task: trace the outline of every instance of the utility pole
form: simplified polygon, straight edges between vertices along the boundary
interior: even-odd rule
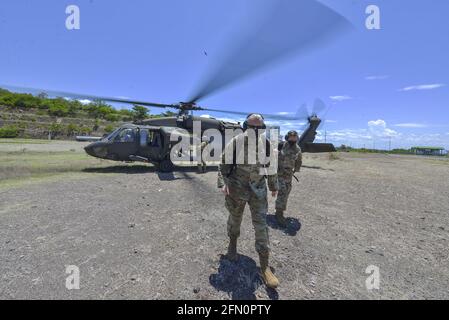
[[[325,129],[325,143],[327,143],[327,132]]]

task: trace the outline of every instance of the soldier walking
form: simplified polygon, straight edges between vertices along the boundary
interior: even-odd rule
[[[286,210],[288,198],[292,187],[292,179],[295,172],[299,172],[300,168],[302,165],[302,156],[301,149],[298,144],[298,133],[293,130],[288,132],[285,137],[285,141],[279,144],[278,153],[278,174],[279,190],[275,205],[276,211],[275,216],[279,225],[284,228],[286,227],[286,220],[284,216],[284,211]]]
[[[259,255],[261,272],[263,279],[268,287],[275,288],[279,285],[279,281],[272,272],[269,266],[269,252],[270,254],[268,229],[266,219],[268,208],[266,179],[264,174],[260,170],[265,168],[257,159],[256,164],[248,164],[248,151],[249,129],[257,131],[265,129],[264,119],[261,115],[255,114],[249,114],[243,126],[244,132],[234,137],[225,148],[222,157],[222,162],[219,168],[218,179],[218,186],[225,195],[225,203],[229,213],[227,225],[227,232],[230,240],[226,257],[232,261],[238,260],[237,247],[237,240],[240,235],[240,228],[245,207],[248,203],[251,213],[252,221],[255,232],[255,248]],[[268,187],[273,197],[276,196],[278,188],[277,174],[267,176],[268,183]],[[227,164],[226,162],[226,154],[233,155],[233,164]],[[236,159],[241,159],[241,152],[243,152],[244,164],[236,163]],[[257,143],[263,139],[256,134]],[[243,149],[236,147],[244,145]]]
[[[203,152],[206,147],[209,143],[208,137],[207,136],[203,136],[202,138],[202,142],[198,144],[197,155],[198,159],[200,159],[197,166],[198,168],[198,173],[206,173],[207,171],[207,166],[206,162],[203,157]]]

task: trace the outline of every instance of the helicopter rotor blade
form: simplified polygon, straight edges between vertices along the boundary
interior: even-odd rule
[[[232,42],[225,45],[215,64],[205,76],[188,101],[195,102],[242,79],[251,75],[259,70],[267,67],[271,64],[279,62],[297,52],[304,53],[306,49],[319,45],[352,26],[346,18],[324,5],[315,0],[303,0],[299,1],[283,0],[271,0],[270,9],[266,11],[262,17],[253,17],[249,20],[258,22],[254,23],[246,30],[239,28],[231,38]]]
[[[308,107],[306,103],[303,103],[298,109],[297,114],[296,112],[296,117],[298,117],[298,119],[307,119],[310,115],[310,111],[309,113]]]
[[[121,103],[133,105],[140,105],[149,107],[168,108],[179,108],[179,106],[174,104],[164,104],[135,100],[126,98],[112,97],[101,96],[60,91],[46,90],[45,89],[29,88],[25,87],[9,86],[6,85],[1,87],[18,92],[28,93],[35,94],[44,93],[50,96],[55,97],[68,98],[80,100],[81,99],[85,99],[93,101],[103,101],[108,102]]]
[[[283,121],[287,121],[302,120],[307,119],[307,115],[306,117],[299,117],[298,114],[287,115],[281,114],[269,114],[257,112],[252,112],[254,113],[262,115],[265,119],[278,120]],[[214,112],[230,114],[245,116],[245,118],[249,114],[251,114],[251,112],[232,111],[228,110],[217,109],[207,108],[200,107],[199,110],[209,111]]]
[[[318,115],[326,109],[326,105],[325,104],[321,99],[317,98],[318,99],[315,99],[313,106],[312,115]]]
[[[251,112],[243,112],[219,109],[213,109],[200,107],[195,105],[191,106],[182,106],[178,104],[163,104],[129,99],[125,98],[101,96],[93,95],[59,91],[40,89],[34,88],[11,86],[5,85],[1,87],[17,92],[36,94],[44,93],[48,95],[48,96],[75,99],[79,100],[84,99],[95,101],[99,101],[121,103],[133,105],[140,105],[149,107],[166,108],[170,108],[188,110],[208,111],[222,113],[232,114],[246,116]],[[281,120],[296,120],[303,119],[296,116],[290,116],[278,114],[262,114],[266,119]]]
[[[318,98],[314,101],[313,111],[312,115],[318,116],[320,118],[321,122],[318,127],[317,129],[321,129],[326,125],[327,121],[327,116],[331,108],[331,106],[327,106],[324,102],[324,101]]]

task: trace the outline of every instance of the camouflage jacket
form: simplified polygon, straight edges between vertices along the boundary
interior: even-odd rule
[[[245,200],[249,200],[251,194],[255,194],[257,197],[262,198],[266,197],[267,191],[266,180],[268,180],[268,187],[270,191],[277,191],[279,188],[278,183],[277,174],[271,175],[266,175],[266,167],[258,161],[254,164],[248,164],[248,139],[246,133],[243,133],[233,138],[224,149],[222,156],[222,161],[219,166],[217,186],[220,188],[226,184],[229,188],[231,198],[232,197]],[[226,164],[226,154],[230,155],[238,159],[243,157],[244,161],[243,164]],[[240,145],[244,145],[244,148],[236,148]]]
[[[295,172],[299,172],[300,168],[302,165],[302,155],[301,148],[297,144],[291,145],[287,141],[279,143],[278,166],[278,176],[292,176]]]

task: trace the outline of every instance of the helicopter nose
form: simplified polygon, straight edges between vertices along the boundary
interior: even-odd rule
[[[86,153],[94,157],[100,158],[104,158],[106,157],[108,152],[107,145],[101,142],[96,142],[91,144],[90,144],[84,148]]]
[[[91,145],[89,145],[84,148],[84,149],[87,154],[91,156],[95,156],[94,147]]]

